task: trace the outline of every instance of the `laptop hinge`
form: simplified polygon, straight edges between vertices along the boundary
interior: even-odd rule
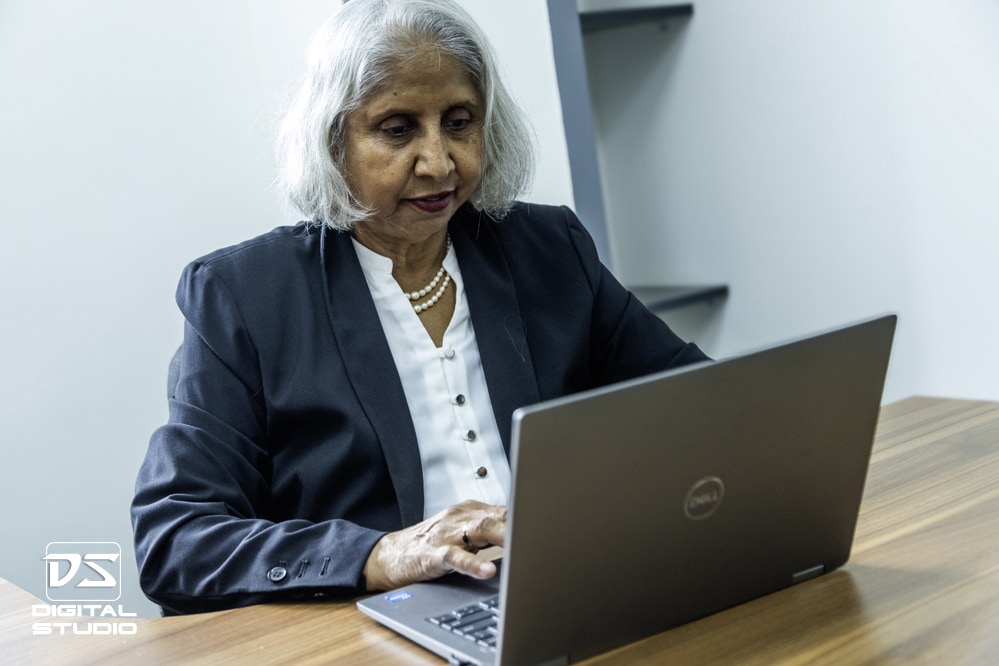
[[[792,575],[792,585],[797,584],[822,575],[825,571],[824,565],[819,565],[802,570]]]

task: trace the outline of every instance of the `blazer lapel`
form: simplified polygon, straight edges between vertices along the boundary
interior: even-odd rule
[[[463,278],[474,331],[493,408],[506,453],[510,457],[511,419],[515,408],[540,402],[540,393],[527,340],[525,327],[507,260],[489,225],[482,221],[478,212],[466,204],[452,219],[449,229]]]
[[[323,281],[329,317],[336,345],[361,406],[380,442],[399,503],[403,525],[410,525],[423,520],[424,505],[422,467],[416,435],[399,375],[349,235],[324,229],[321,233]]]

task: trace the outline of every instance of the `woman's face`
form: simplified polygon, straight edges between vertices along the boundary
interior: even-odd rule
[[[445,229],[449,220],[478,186],[481,175],[484,106],[482,98],[470,77],[455,60],[427,47],[393,71],[384,85],[366,99],[360,108],[348,115],[345,130],[345,167],[353,195],[373,212],[371,216],[357,225],[363,233],[378,236],[381,243],[408,244],[423,241]]]

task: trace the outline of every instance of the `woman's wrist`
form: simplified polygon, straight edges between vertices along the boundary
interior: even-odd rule
[[[361,582],[365,590],[369,592],[384,590],[384,573],[379,563],[378,558],[381,550],[382,542],[381,538],[375,544],[368,556],[362,571],[362,578]]]

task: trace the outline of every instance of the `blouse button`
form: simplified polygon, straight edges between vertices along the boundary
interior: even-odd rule
[[[453,348],[448,347],[441,350],[441,357],[449,359],[453,359],[456,353]]]
[[[485,477],[488,473],[486,468],[484,467],[479,467],[476,471],[477,477],[481,478]]]
[[[457,394],[454,400],[457,405],[461,405],[465,404],[466,400],[465,396],[462,394]]]
[[[475,431],[473,430],[468,430],[465,435],[465,439],[468,441],[474,441],[477,439],[477,435]]]

